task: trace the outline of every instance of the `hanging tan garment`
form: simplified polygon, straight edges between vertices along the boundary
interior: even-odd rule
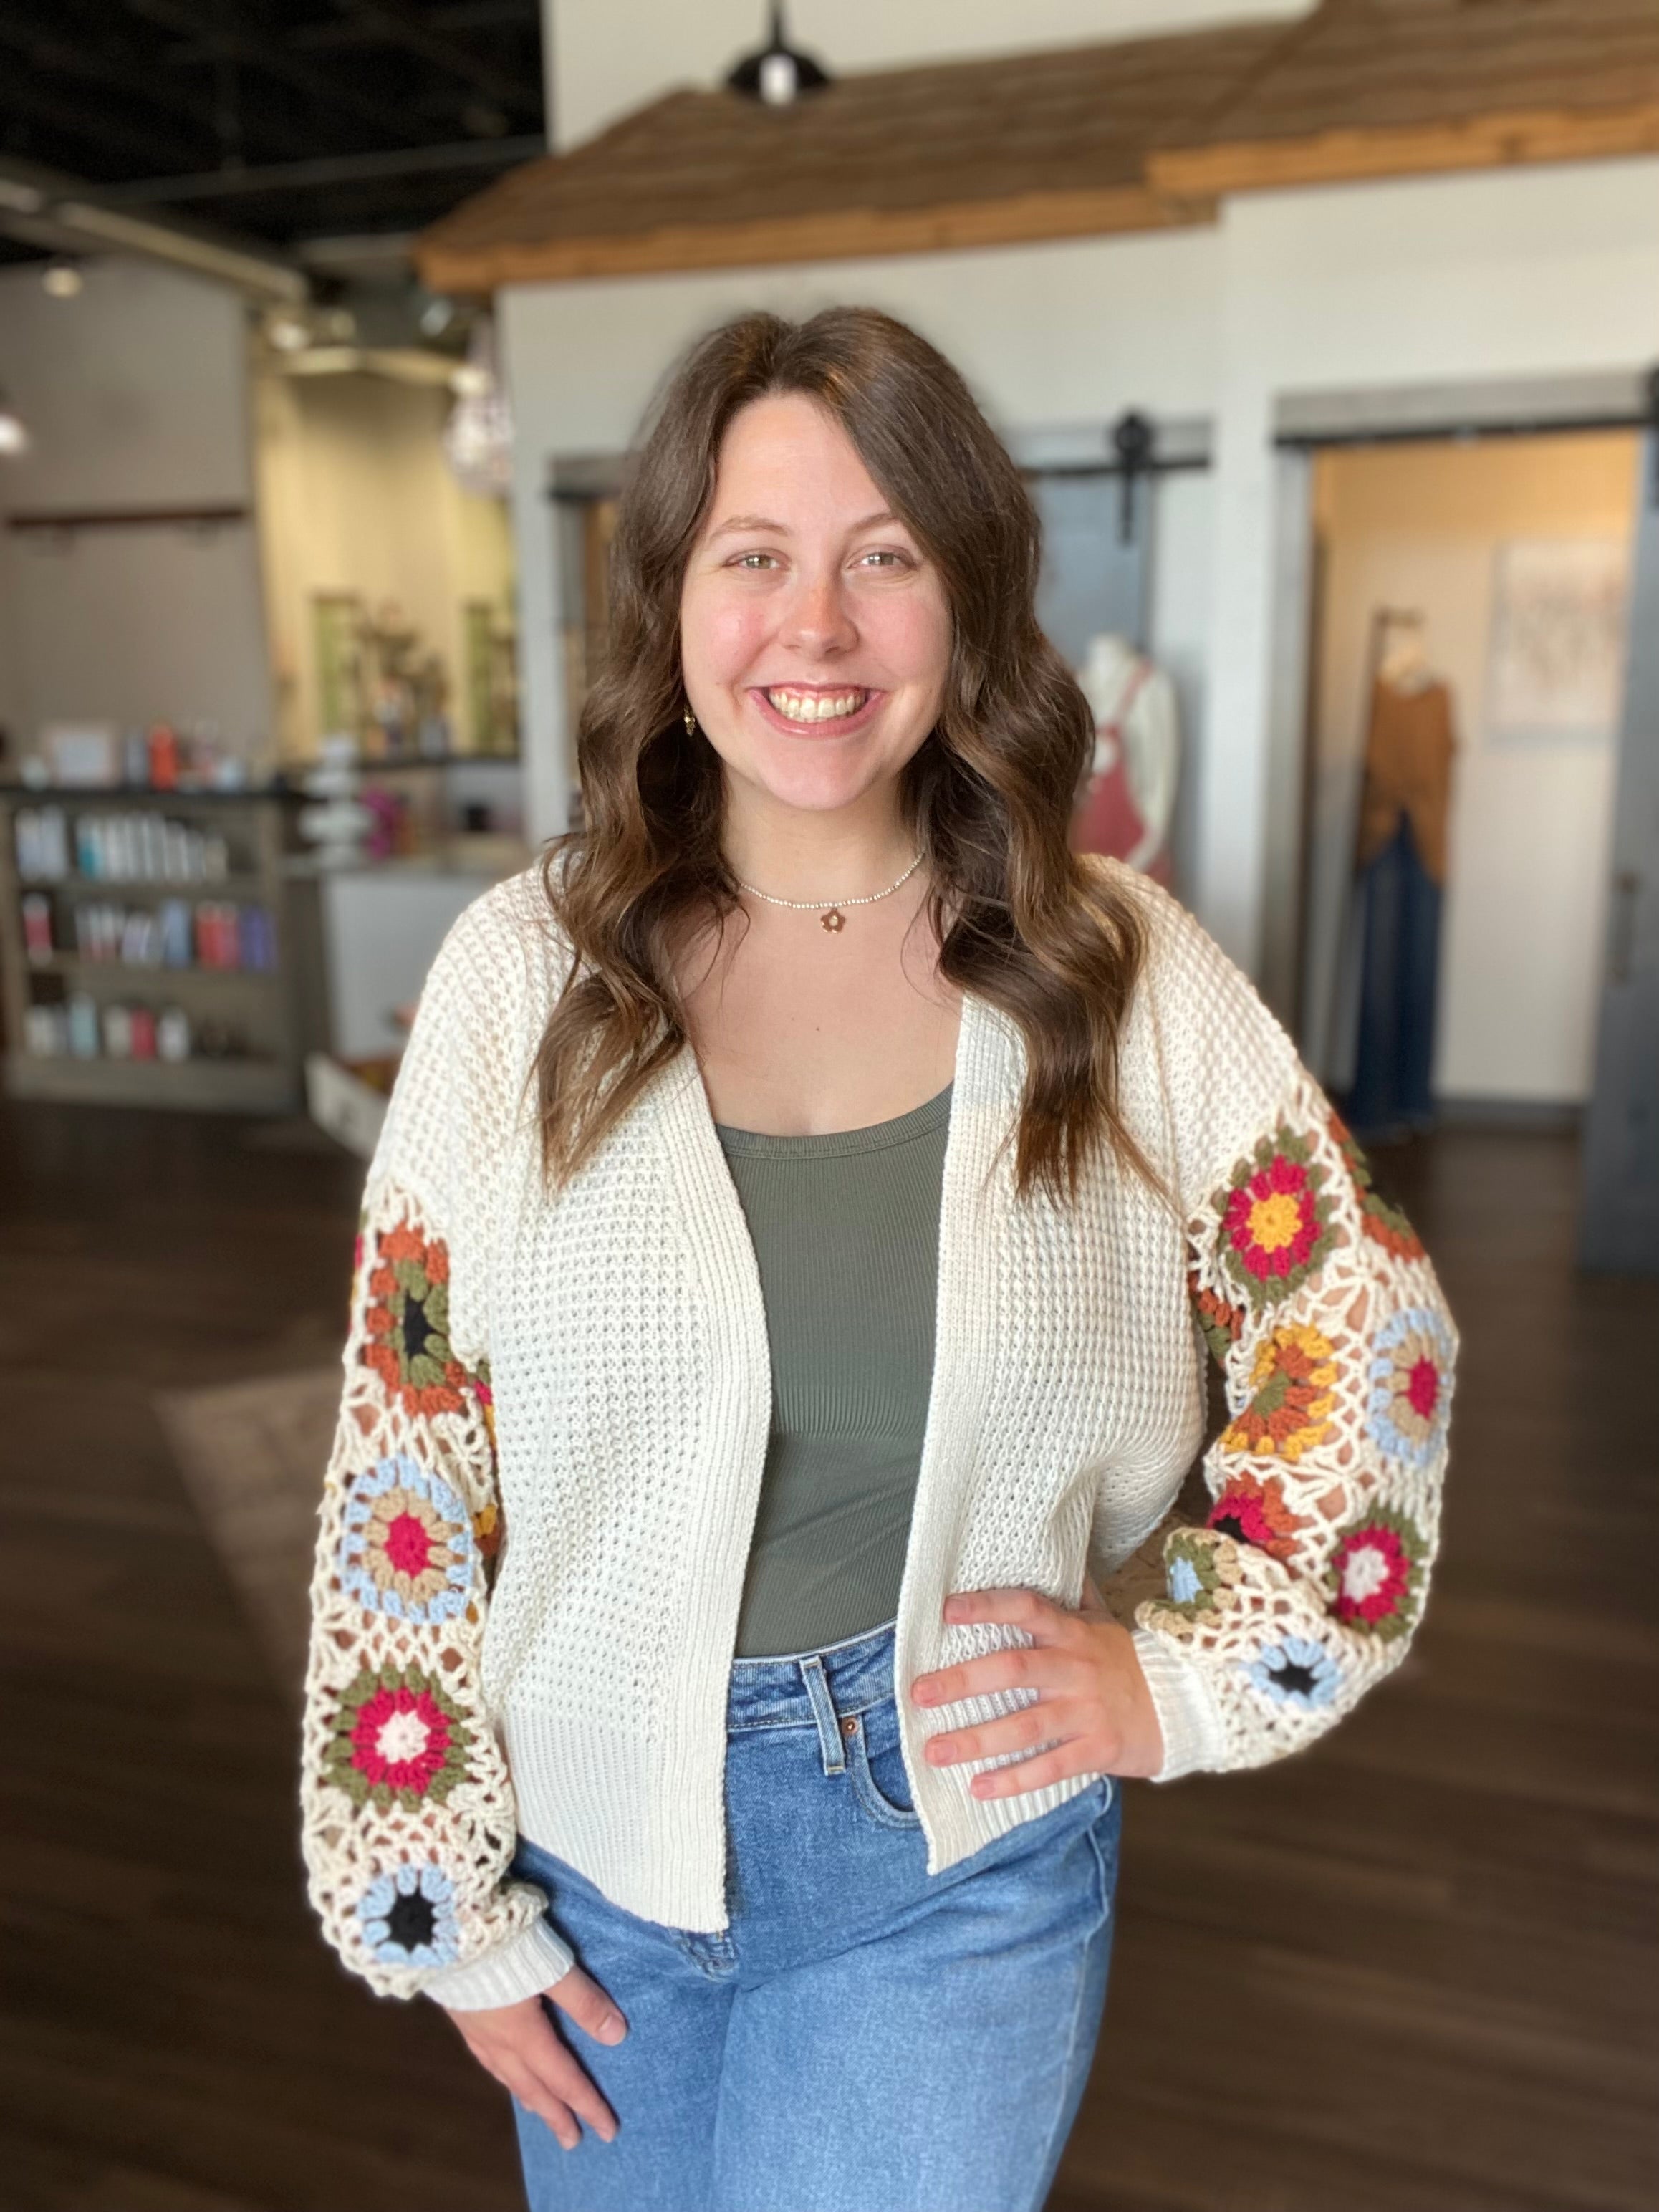
[[[1433,682],[1416,690],[1404,690],[1379,678],[1374,689],[1360,816],[1358,860],[1363,868],[1386,848],[1395,836],[1402,812],[1409,819],[1419,860],[1431,880],[1445,883],[1452,758],[1455,749],[1449,690],[1443,682]]]

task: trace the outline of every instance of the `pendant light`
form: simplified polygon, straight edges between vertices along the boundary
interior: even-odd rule
[[[820,89],[831,81],[828,73],[812,56],[791,47],[786,40],[781,0],[772,0],[769,44],[741,59],[725,79],[727,88],[773,106],[792,104],[800,94]]]
[[[15,456],[27,451],[31,441],[24,422],[8,397],[3,387],[0,387],[0,456]]]
[[[465,362],[456,368],[451,379],[457,399],[441,437],[449,467],[464,490],[479,496],[502,497],[511,489],[514,427],[510,407],[501,380],[492,318],[482,313],[473,325]]]

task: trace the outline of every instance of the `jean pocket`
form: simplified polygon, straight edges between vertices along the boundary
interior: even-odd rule
[[[901,1742],[899,1717],[896,1698],[890,1694],[856,1716],[854,1729],[842,1735],[854,1796],[861,1809],[878,1825],[890,1828],[911,1829],[921,1826],[921,1816],[915,1808]]]

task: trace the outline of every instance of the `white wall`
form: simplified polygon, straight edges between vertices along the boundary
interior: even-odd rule
[[[0,514],[234,505],[249,509],[248,522],[198,535],[167,527],[88,532],[62,541],[0,531],[0,708],[27,743],[41,722],[62,719],[213,720],[230,749],[250,755],[268,741],[270,709],[252,503],[245,313],[240,296],[226,289],[134,260],[88,263],[82,295],[66,301],[48,296],[32,267],[0,271],[0,377],[33,436],[27,453],[0,463]]]
[[[1293,17],[1307,13],[1313,0],[1030,0],[1017,9],[1002,0],[793,0],[785,11],[789,43],[817,58],[834,75],[933,61],[1073,46],[1194,29],[1229,21]],[[544,0],[544,37],[555,147],[563,150],[677,85],[714,86],[741,56],[763,44],[769,14],[762,0],[635,0],[626,7]]]
[[[1497,556],[1504,543],[1521,539],[1631,541],[1634,523],[1639,441],[1633,432],[1496,441],[1466,447],[1407,446],[1331,453],[1322,461],[1318,506],[1328,557],[1315,731],[1316,782],[1307,1029],[1311,1066],[1340,1090],[1352,1077],[1347,1036],[1324,1037],[1338,994],[1334,957],[1349,882],[1365,725],[1371,611],[1382,605],[1422,610],[1431,662],[1452,690],[1458,741],[1454,772],[1434,1090],[1446,1098],[1580,1103],[1589,1095],[1605,908],[1615,748],[1613,730],[1521,741],[1492,733],[1486,701]]]

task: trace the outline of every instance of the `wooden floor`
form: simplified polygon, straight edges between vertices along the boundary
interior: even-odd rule
[[[1577,1163],[1562,1139],[1449,1133],[1379,1163],[1430,1238],[1466,1340],[1443,1553],[1426,1623],[1402,1672],[1315,1751],[1253,1774],[1129,1788],[1112,1991],[1094,2080],[1052,2212],[1650,2212],[1659,2204],[1659,1658],[1654,1375],[1659,1286],[1577,1280],[1570,1264]],[[167,1453],[150,1394],[313,1365],[338,1353],[360,1166],[272,1127],[210,1118],[9,1105],[0,1111],[0,1549],[6,1819],[0,1846],[0,2200],[9,2212],[506,2212],[520,2205],[505,2106],[434,2007],[375,2002],[334,1966],[304,1904],[295,1834],[295,1732]]]

